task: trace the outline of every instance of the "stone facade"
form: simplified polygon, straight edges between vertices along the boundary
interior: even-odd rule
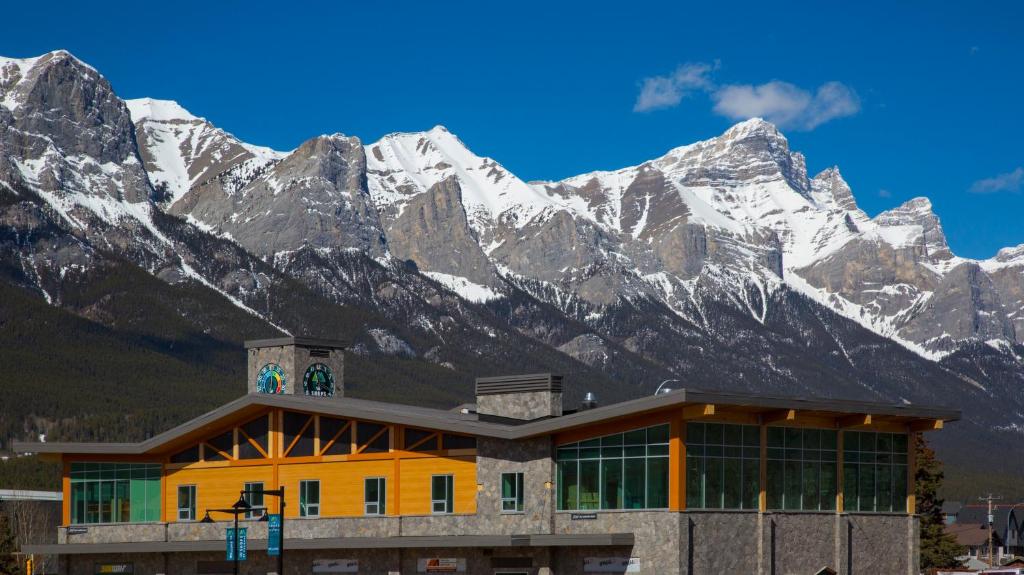
[[[334,377],[335,387],[333,398],[344,398],[344,349],[331,346],[288,344],[262,347],[252,347],[247,350],[247,385],[248,393],[257,393],[257,377],[260,370],[268,364],[277,364],[283,370],[286,383],[284,393],[288,395],[303,395],[303,378],[307,369],[315,363],[321,363],[329,367]],[[310,353],[316,354],[326,352],[327,357],[314,356]]]
[[[494,415],[514,419],[529,420],[538,419],[543,417],[558,416],[562,414],[562,396],[561,392],[539,391],[531,392],[509,393],[482,395],[477,395],[477,410],[479,414]]]

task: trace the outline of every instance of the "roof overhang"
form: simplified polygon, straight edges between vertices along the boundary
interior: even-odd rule
[[[600,533],[596,534],[565,534],[481,535],[361,537],[318,538],[310,539],[285,539],[284,547],[290,550],[438,548],[552,547],[601,546],[633,546],[635,536],[631,533]],[[69,555],[192,552],[224,551],[224,540],[219,540],[100,543],[25,545],[22,549],[23,553],[45,555]],[[249,539],[248,549],[260,551],[266,550],[267,539]]]
[[[270,407],[323,414],[331,416],[405,425],[492,438],[515,440],[553,434],[603,422],[656,412],[705,405],[744,410],[757,414],[784,411],[824,413],[839,416],[847,415],[884,417],[908,424],[922,424],[921,429],[939,429],[942,422],[957,421],[961,415],[959,410],[910,404],[894,404],[848,400],[785,397],[681,389],[672,392],[632,400],[561,416],[520,423],[481,421],[474,415],[444,410],[350,398],[325,399],[301,396],[249,394],[163,433],[138,443],[43,443],[13,442],[14,450],[22,453],[104,455],[150,455],[172,451],[223,429],[228,422],[256,416]]]

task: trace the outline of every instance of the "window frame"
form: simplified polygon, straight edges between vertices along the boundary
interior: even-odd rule
[[[637,511],[669,509],[671,460],[669,450],[671,431],[670,422],[660,422],[555,446],[556,496],[555,506],[557,512],[594,511]],[[632,489],[627,491],[626,485],[635,486],[643,485],[642,505],[629,506],[629,501],[636,501],[637,495]],[[643,479],[638,484],[635,480],[640,476],[627,477],[627,467],[635,472],[642,469]],[[608,492],[607,484],[610,479],[616,487],[616,492]]]
[[[524,472],[501,472],[499,482],[500,510],[502,514],[521,514],[525,512],[525,507]],[[505,481],[507,476],[512,476],[512,494],[509,498],[504,495],[504,491]],[[510,503],[511,509],[506,505]]]
[[[386,515],[386,498],[387,478],[383,476],[364,477],[364,515],[369,516],[382,516]],[[368,488],[371,482],[377,482],[377,500],[372,502],[369,498],[369,493]],[[369,508],[374,505],[376,510],[371,512]]]
[[[842,430],[825,428],[769,425],[767,429],[765,465],[766,469],[766,506],[768,511],[805,512],[835,512],[837,503],[839,467],[842,463],[839,456],[839,437]]]
[[[255,493],[244,493],[245,500],[251,507],[244,513],[244,518],[248,520],[260,519],[267,511],[265,504],[265,497],[263,493],[253,494]],[[263,491],[265,488],[265,483],[262,481],[257,481],[253,482],[244,482],[244,491]],[[254,498],[258,496],[258,503]]]
[[[191,522],[196,521],[197,495],[198,491],[196,484],[181,484],[177,486],[177,521],[182,522]],[[182,507],[181,497],[183,488],[185,490],[188,503],[188,507]],[[184,510],[186,513],[186,518],[181,515]]]
[[[430,493],[431,499],[431,514],[438,515],[448,515],[454,512],[454,474],[435,474],[431,476],[431,489]],[[444,499],[438,499],[434,497],[435,491],[435,484],[439,479],[444,481]],[[438,510],[438,503],[443,504],[443,510]]]
[[[315,518],[320,517],[321,499],[321,489],[320,480],[316,479],[299,480],[299,516],[305,518]],[[309,497],[309,487],[316,484],[316,503],[311,503],[308,501]],[[315,512],[311,511],[311,508],[315,508]]]
[[[911,434],[899,432],[843,430],[843,457],[841,463],[843,470],[844,512],[883,514],[891,513],[907,514],[907,493],[911,479],[910,454],[912,444]],[[886,477],[887,485],[888,506],[881,500],[880,477]],[[866,505],[867,494],[865,489],[866,477],[870,477],[870,505]],[[884,438],[890,444],[888,449],[879,448]],[[873,446],[865,449],[864,440],[870,438]],[[885,474],[880,473],[884,468]]]

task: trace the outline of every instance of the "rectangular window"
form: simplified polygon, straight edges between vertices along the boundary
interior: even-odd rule
[[[773,510],[831,510],[835,508],[837,473],[836,430],[775,427],[767,427],[767,508]]]
[[[524,474],[520,472],[518,473],[501,473],[501,508],[502,512],[524,512],[524,493],[523,484]]]
[[[662,509],[668,507],[668,454],[669,426],[665,424],[586,440],[576,443],[559,446],[556,451],[557,506],[559,510],[635,509]]]
[[[372,477],[364,479],[364,513],[367,515],[384,515],[386,512],[386,479],[383,477]]]
[[[844,504],[847,511],[878,512],[906,512],[907,481],[908,435],[899,433],[888,433],[847,431],[843,433],[844,449],[843,473],[844,477]]]
[[[686,461],[687,507],[695,509],[757,509],[759,491],[760,431],[759,426],[696,422],[688,422],[687,426]]]
[[[71,524],[101,523],[154,522],[160,520],[161,494],[160,480],[162,471],[160,464],[130,463],[75,462],[71,464],[70,474],[71,490]]]
[[[320,484],[319,480],[302,480],[299,484],[300,498],[299,507],[300,517],[318,517],[320,514]]]
[[[448,514],[453,513],[453,498],[454,491],[453,487],[454,479],[452,475],[432,475],[431,492],[431,505],[432,513],[439,514]]]
[[[246,492],[244,495],[246,502],[250,505],[250,509],[245,512],[245,519],[259,519],[265,514],[266,510],[264,503],[264,496],[262,492],[264,489],[264,482],[246,482],[244,488]]]
[[[179,485],[177,491],[178,521],[194,521],[196,517],[196,495],[197,493],[195,485]]]

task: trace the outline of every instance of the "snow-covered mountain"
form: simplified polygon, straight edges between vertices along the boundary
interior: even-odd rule
[[[371,144],[340,134],[315,136],[287,153],[244,142],[169,100],[120,100],[99,72],[65,52],[0,63],[0,278],[79,316],[115,327],[124,315],[113,293],[111,275],[147,282],[146,290],[175,292],[177,320],[203,333],[218,332],[209,305],[229,324],[261,324],[269,330],[354,336],[356,353],[392,355],[402,374],[438,372],[464,378],[496,366],[574,371],[612,398],[634,396],[668,378],[683,378],[688,385],[945,403],[950,399],[979,406],[968,418],[981,429],[1010,428],[1024,409],[1024,245],[1004,250],[991,260],[975,261],[953,255],[929,200],[921,197],[870,218],[836,167],[809,177],[805,159],[772,124],[756,118],[737,124],[718,136],[680,147],[640,165],[543,182],[524,182],[495,160],[477,155],[446,128],[389,135]]]

